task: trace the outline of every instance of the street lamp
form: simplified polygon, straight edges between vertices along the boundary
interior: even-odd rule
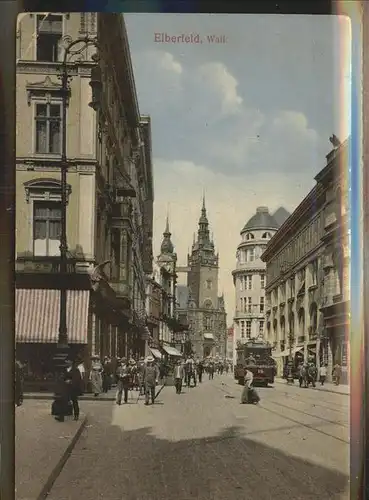
[[[293,362],[292,351],[292,346],[294,338],[293,333],[290,331],[288,338],[289,338],[289,355],[288,368],[287,379],[287,383],[292,384],[294,383],[294,379],[292,371]]]
[[[62,132],[61,155],[60,170],[61,168],[61,204],[62,208],[61,219],[60,252],[60,295],[59,326],[57,350],[54,360],[57,373],[59,367],[62,371],[65,367],[69,349],[68,341],[67,318],[67,286],[68,254],[66,217],[67,199],[67,174],[68,170],[67,147],[67,108],[69,100],[70,91],[69,84],[70,77],[68,73],[68,67],[69,57],[80,54],[88,47],[92,45],[98,49],[98,44],[95,38],[84,37],[72,41],[66,46],[62,63],[60,76],[61,80],[62,112]],[[83,45],[78,49],[72,50],[76,45]],[[54,397],[57,398],[57,393]]]

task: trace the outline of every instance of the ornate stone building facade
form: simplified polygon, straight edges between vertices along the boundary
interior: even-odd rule
[[[68,288],[68,339],[73,353],[83,357],[87,364],[91,353],[110,356],[144,353],[146,341],[144,336],[146,287],[145,275],[152,272],[152,215],[153,195],[150,118],[140,115],[123,15],[87,13],[49,14],[26,13],[19,19],[17,35],[17,104],[16,226],[16,337],[18,354],[24,359],[41,361],[35,369],[42,378],[51,368],[52,352],[58,341],[60,273],[61,190],[60,171],[62,139],[62,101],[59,75],[65,48],[71,41],[87,36],[98,40],[98,63],[93,57],[97,47],[89,46],[67,62],[70,86],[67,108],[67,135],[66,139],[68,196],[67,213],[68,273],[64,278]],[[99,94],[92,96],[91,75],[101,87]]]
[[[268,243],[280,226],[267,207],[258,207],[255,214],[245,225],[240,234],[242,239],[237,249],[237,262],[236,269],[232,272],[235,289],[236,307],[234,315],[234,360],[237,344],[243,343],[252,338],[264,337],[265,325],[265,297],[266,275],[266,264],[260,259]],[[288,212],[281,208],[277,211],[280,219],[288,217]]]
[[[349,203],[348,192],[349,139],[347,141],[332,151],[327,157],[327,165],[315,178],[317,182],[325,190],[324,225],[324,231],[322,237],[322,241],[324,245],[323,264],[323,296],[322,305],[320,310],[323,316],[323,326],[320,341],[320,361],[326,363],[330,366],[339,363],[342,367],[343,376],[342,383],[349,383],[349,344],[350,306],[350,289],[349,285],[350,255]]]
[[[178,313],[186,317],[189,328],[190,341],[195,356],[202,357],[219,355],[225,358],[227,346],[227,333],[225,305],[223,296],[219,296],[218,291],[219,256],[215,251],[214,243],[210,237],[209,226],[204,198],[198,226],[197,238],[194,238],[191,254],[187,257],[187,267],[185,271],[187,275],[187,286],[179,286],[177,298],[179,305]]]
[[[278,360],[280,371],[291,353],[296,362],[312,357],[319,367],[323,362],[328,364],[330,377],[332,365],[338,362],[343,366],[344,380],[347,380],[347,343],[345,339],[345,332],[348,325],[347,309],[348,305],[348,246],[345,232],[347,213],[347,192],[343,193],[345,189],[341,172],[347,164],[347,144],[343,144],[332,151],[327,157],[327,165],[314,179],[318,182],[315,186],[273,237],[261,258],[266,264],[266,338],[275,345],[274,357]]]

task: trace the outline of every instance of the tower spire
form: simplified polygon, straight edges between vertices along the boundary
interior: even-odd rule
[[[169,224],[169,216],[167,212],[165,231],[164,229],[163,236],[163,240],[161,246],[161,254],[164,255],[164,254],[168,255],[173,254],[174,250],[174,247],[171,240],[171,234]]]
[[[170,236],[171,235],[169,227],[169,217],[168,212],[166,218],[166,223],[165,232],[163,234],[165,235],[163,236],[168,235]]]

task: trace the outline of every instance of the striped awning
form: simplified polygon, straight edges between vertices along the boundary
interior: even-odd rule
[[[15,320],[16,342],[23,343],[58,343],[59,323],[60,290],[48,289],[16,289]],[[88,344],[88,320],[90,292],[87,290],[67,290],[67,321],[68,343],[75,344]]]
[[[161,353],[158,349],[152,348],[151,347],[149,348],[152,354],[155,358],[160,359],[162,358],[162,354]]]
[[[178,351],[178,350],[173,347],[165,345],[163,345],[163,349],[168,355],[178,357],[182,357],[182,353]]]

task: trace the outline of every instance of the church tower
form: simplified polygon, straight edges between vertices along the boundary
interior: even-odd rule
[[[160,269],[160,275],[159,282],[165,293],[165,299],[163,305],[163,310],[164,314],[170,317],[173,317],[175,312],[176,306],[174,298],[175,297],[176,281],[176,270],[177,256],[175,252],[174,246],[171,240],[171,233],[169,227],[169,220],[167,215],[166,225],[160,250],[160,254],[157,258],[157,265]],[[169,326],[162,322],[160,323],[159,340],[169,343],[172,341],[172,335]]]
[[[218,254],[215,253],[215,247],[209,231],[209,224],[206,210],[205,197],[204,195],[201,212],[198,224],[197,238],[194,239],[191,254],[188,255],[188,268],[189,268],[187,285],[191,290],[192,298],[197,308],[218,308],[218,275],[219,269],[218,265],[219,259]]]

